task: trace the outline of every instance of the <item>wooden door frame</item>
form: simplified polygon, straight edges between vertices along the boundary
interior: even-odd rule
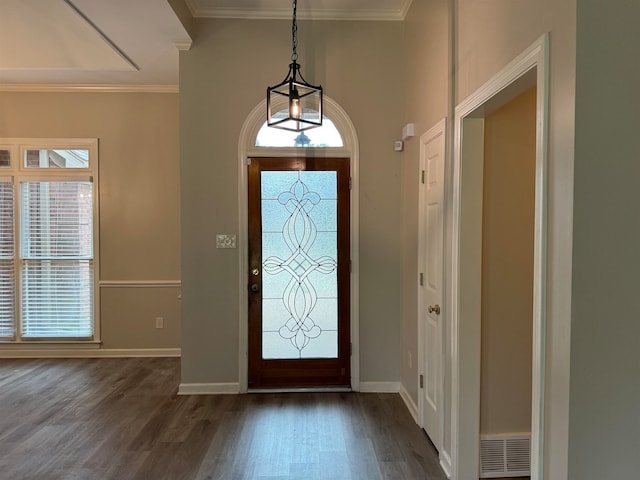
[[[248,368],[249,388],[260,389],[338,388],[343,389],[350,387],[350,344],[351,340],[349,319],[350,309],[350,275],[349,266],[350,254],[349,227],[350,171],[349,158],[302,157],[252,157],[248,166],[249,192],[248,218],[249,232],[249,270],[258,269],[254,275],[247,274],[258,287],[257,293],[249,292],[249,331]],[[263,342],[263,300],[265,260],[263,252],[263,226],[261,186],[265,172],[279,172],[295,173],[300,171],[336,173],[336,253],[337,309],[338,350],[336,358],[279,358],[265,359],[262,354]],[[309,214],[313,221],[314,214]]]
[[[542,480],[544,452],[545,363],[547,259],[547,184],[549,77],[549,39],[546,33],[455,109],[452,192],[452,216],[450,278],[451,302],[447,321],[451,323],[452,373],[451,412],[452,480],[461,480],[479,477],[480,355],[480,308],[482,217],[482,178],[484,117],[531,87],[537,86],[536,117],[536,144],[534,261],[532,391],[531,458],[531,480]]]
[[[239,256],[238,269],[239,302],[238,309],[239,355],[238,359],[239,375],[239,393],[246,393],[248,389],[248,288],[248,191],[247,160],[253,157],[341,157],[350,159],[351,192],[350,201],[350,249],[351,267],[350,290],[351,295],[350,316],[350,328],[352,348],[351,363],[351,390],[360,391],[359,332],[359,145],[356,130],[348,115],[337,102],[325,95],[324,100],[325,115],[330,118],[340,133],[344,143],[343,148],[289,148],[255,147],[255,140],[258,132],[266,120],[266,100],[261,101],[248,115],[240,132],[238,148],[238,204],[239,218],[237,243]]]

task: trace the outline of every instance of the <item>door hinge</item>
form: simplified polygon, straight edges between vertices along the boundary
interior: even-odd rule
[[[350,352],[349,350],[350,356],[352,356],[353,352],[353,345],[354,344],[350,343]]]
[[[424,286],[424,273],[420,273],[419,276],[419,282],[420,286]]]
[[[424,388],[424,377],[421,373],[419,376],[419,386],[420,388]]]
[[[251,165],[251,158],[247,158],[246,161],[246,165],[249,166]]]
[[[352,262],[353,261],[349,260],[349,273],[352,273]]]
[[[425,170],[422,170],[421,173],[421,183],[424,184],[425,182]]]
[[[352,178],[351,176],[349,179],[349,190],[352,190],[353,185]]]

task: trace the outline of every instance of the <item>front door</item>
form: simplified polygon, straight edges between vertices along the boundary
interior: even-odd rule
[[[269,388],[350,386],[350,295],[349,158],[251,158],[248,166],[249,290],[249,321],[248,388]]]

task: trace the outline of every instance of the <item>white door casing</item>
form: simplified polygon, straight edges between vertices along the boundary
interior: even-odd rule
[[[483,134],[479,135],[486,113],[494,110],[532,86],[537,86],[534,260],[531,453],[531,480],[542,480],[544,471],[545,381],[546,338],[547,192],[548,119],[549,98],[549,35],[545,34],[455,108],[454,128],[452,193],[451,276],[448,280],[451,296],[448,312],[451,324],[451,410],[452,480],[462,480],[479,478],[479,460],[480,350],[480,283],[471,277],[478,278],[478,267],[481,263],[481,250],[476,239],[481,239],[481,228],[478,224],[477,206],[482,200],[482,180]]]
[[[418,406],[420,423],[438,451],[442,451],[444,422],[443,403],[444,330],[443,325],[443,244],[444,222],[443,208],[444,194],[444,176],[446,145],[446,120],[445,118],[420,137],[420,161],[421,173],[420,177],[419,212],[419,269],[420,267],[418,320],[419,340],[419,372],[421,376]]]

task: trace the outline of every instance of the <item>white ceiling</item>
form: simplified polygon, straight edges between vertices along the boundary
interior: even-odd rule
[[[64,89],[70,85],[88,88],[105,85],[156,90],[176,90],[178,83],[178,49],[189,49],[192,40],[166,0],[0,0],[0,89]],[[402,20],[412,0],[298,0],[298,18],[305,19]],[[291,18],[292,0],[184,0],[193,17],[251,18]]]
[[[191,39],[166,0],[0,0],[0,83],[5,90],[19,83],[21,89],[25,84],[84,85],[150,85],[163,87],[178,86],[178,46],[189,46]]]

